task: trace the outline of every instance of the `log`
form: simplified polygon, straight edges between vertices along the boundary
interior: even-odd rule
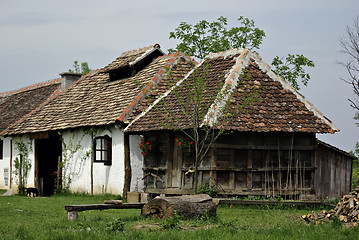
[[[208,214],[210,216],[216,216],[216,209],[217,205],[213,202],[211,197],[206,194],[200,194],[198,195],[187,195],[172,197],[157,197],[146,204],[144,206],[142,209],[142,215],[147,216],[152,216],[157,217],[162,219],[169,218],[173,216],[175,212],[179,215],[188,218],[198,217],[202,215]]]

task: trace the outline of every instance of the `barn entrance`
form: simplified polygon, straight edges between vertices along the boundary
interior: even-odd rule
[[[56,182],[58,166],[62,153],[62,145],[60,137],[57,133],[50,133],[42,135],[40,138],[35,139],[35,184],[37,189],[39,189],[41,196],[49,196],[53,194],[56,188]]]

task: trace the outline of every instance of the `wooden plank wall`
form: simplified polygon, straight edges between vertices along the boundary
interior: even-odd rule
[[[316,171],[314,182],[314,186],[316,191],[316,195],[320,196],[321,198],[330,197],[340,198],[351,191],[352,169],[352,159],[345,155],[333,149],[319,143],[316,153],[315,163]]]
[[[313,193],[315,189],[314,179],[318,179],[315,172],[314,163],[315,156],[314,152],[316,148],[315,134],[301,133],[236,133],[223,136],[213,145],[211,150],[199,168],[199,184],[209,182],[217,187],[221,193],[231,195],[294,195],[298,196],[303,193]],[[154,158],[145,161],[144,174],[152,173],[164,180],[164,183],[152,175],[148,176],[146,182],[146,191],[158,193],[177,194],[184,194],[193,190],[194,174],[190,171],[193,169],[194,153],[176,146],[173,138],[177,138],[181,133],[161,132],[150,132],[146,138],[160,143],[159,151]],[[327,164],[318,168],[321,178],[328,175]],[[344,172],[336,173],[332,171],[333,175],[340,175]]]

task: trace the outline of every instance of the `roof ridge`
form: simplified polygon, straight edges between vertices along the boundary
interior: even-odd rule
[[[206,123],[212,126],[217,120],[220,114],[228,99],[236,87],[239,80],[239,76],[243,69],[249,65],[249,60],[247,57],[249,50],[242,48],[235,49],[231,49],[227,51],[219,52],[220,53],[210,54],[211,59],[221,56],[225,58],[238,54],[241,54],[237,58],[235,63],[232,67],[230,71],[226,74],[223,87],[218,93],[216,98],[209,108],[207,113],[203,119],[202,126]]]
[[[127,55],[129,55],[136,52],[148,50],[147,49],[153,48],[157,46],[160,48],[160,45],[157,43],[155,43],[155,44],[140,48],[127,51],[123,52],[122,53],[120,56],[121,57]]]
[[[164,66],[160,68],[160,69],[145,85],[143,89],[135,98],[129,105],[120,115],[116,120],[118,121],[125,122],[134,110],[138,104],[142,102],[149,94],[152,89],[158,85],[164,76],[168,73],[170,69],[172,69],[174,65],[176,65],[181,57],[185,58],[188,61],[193,61],[191,58],[179,52],[177,52],[177,53],[164,55],[160,57],[171,57]]]
[[[333,124],[328,118],[324,116],[322,112],[321,112],[310,102],[292,86],[284,79],[274,72],[268,64],[257,54],[251,51],[249,51],[249,56],[248,57],[254,60],[260,69],[271,78],[271,79],[280,83],[284,89],[286,89],[294,94],[298,100],[304,103],[305,107],[310,111],[324,123],[328,125],[332,130],[333,131],[329,133],[339,132],[341,130]]]
[[[7,91],[7,92],[0,93],[0,97],[4,97],[12,95],[23,92],[35,89],[42,87],[48,86],[54,84],[60,83],[61,82],[61,78],[56,78],[58,79],[54,79],[39,83],[34,84],[23,88],[11,91]]]

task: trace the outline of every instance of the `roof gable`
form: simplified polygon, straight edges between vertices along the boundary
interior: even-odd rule
[[[339,130],[320,112],[290,85],[271,70],[269,66],[256,54],[246,49],[233,49],[227,51],[208,55],[206,60],[201,62],[195,69],[200,70],[204,63],[210,63],[210,67],[207,73],[212,85],[217,83],[217,88],[211,89],[201,105],[202,111],[207,111],[202,119],[202,124],[215,125],[230,130],[269,132],[267,131],[301,132],[333,133]],[[174,87],[161,97],[145,112],[131,123],[124,131],[141,131],[169,129],[161,123],[166,120],[165,113],[169,111],[164,107],[168,108],[172,113],[176,111],[176,117],[181,123],[182,128],[190,128],[191,124],[191,119],[185,119],[185,117],[181,112],[180,102],[177,98],[175,93],[176,89]],[[243,107],[243,88],[248,84],[255,84],[262,89],[259,96],[262,101],[256,101],[242,113],[237,114],[232,114],[233,117],[224,119],[222,110],[224,106],[229,106],[232,110]],[[182,81],[177,84],[183,84],[191,81],[192,72]],[[244,83],[243,76],[244,72],[249,72],[250,76],[249,80]],[[193,91],[190,86],[185,91]],[[222,65],[223,69],[217,67]],[[187,102],[183,99],[182,103]]]

